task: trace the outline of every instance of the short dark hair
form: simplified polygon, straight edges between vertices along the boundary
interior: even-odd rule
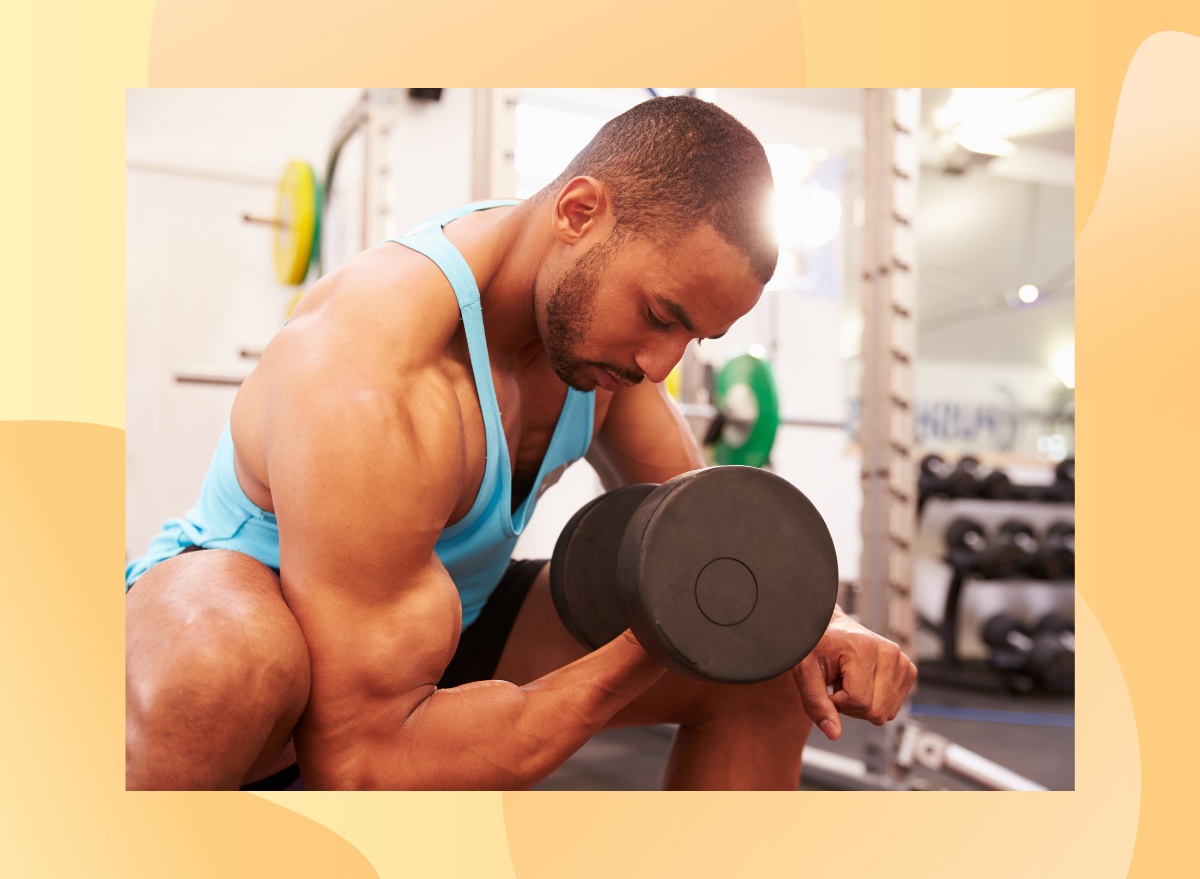
[[[756,275],[765,285],[774,273],[779,251],[768,214],[774,184],[766,154],[760,142],[742,123],[714,104],[688,95],[648,99],[608,122],[545,191],[555,192],[573,177],[590,176],[610,185],[617,232],[644,235],[660,240],[692,228],[706,220],[723,239],[746,255]]]

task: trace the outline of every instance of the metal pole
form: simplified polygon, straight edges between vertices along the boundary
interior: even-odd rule
[[[863,343],[861,446],[863,499],[862,520],[863,547],[856,610],[864,625],[897,643],[906,654],[914,657],[915,617],[912,600],[913,550],[915,542],[916,477],[913,459],[913,363],[915,355],[916,251],[913,230],[919,169],[918,128],[920,116],[920,92],[915,89],[866,89],[864,178]],[[884,732],[888,741],[883,753],[894,754],[894,741],[908,711]],[[898,780],[906,770],[889,759],[888,774]]]
[[[363,209],[363,232],[362,249],[367,249],[398,232],[395,227],[396,219],[397,182],[392,174],[391,159],[391,141],[392,129],[396,123],[397,105],[401,97],[401,89],[366,89],[366,100],[364,142]]]

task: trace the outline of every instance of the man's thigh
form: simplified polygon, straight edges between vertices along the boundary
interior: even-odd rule
[[[127,759],[131,768],[130,783],[142,787],[141,773],[152,786],[229,786],[231,780],[240,782],[252,767],[256,774],[267,774],[290,740],[291,730],[307,702],[310,671],[306,646],[300,629],[283,598],[277,577],[269,568],[241,553],[219,550],[185,553],[156,565],[134,584],[126,598]]]

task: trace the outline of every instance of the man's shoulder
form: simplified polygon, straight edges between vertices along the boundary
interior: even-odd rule
[[[459,328],[459,309],[451,286],[439,269],[424,257],[401,246],[384,244],[365,252],[320,280],[307,294],[292,319],[276,338],[280,346],[293,349],[289,359],[337,371],[356,370],[393,377],[397,369],[404,371],[434,364]]]

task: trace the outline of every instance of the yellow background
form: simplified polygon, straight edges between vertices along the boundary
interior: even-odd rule
[[[0,807],[0,876],[571,876],[896,876],[1196,876],[1190,792],[1196,785],[1194,685],[1184,673],[1200,603],[1187,566],[1198,491],[1191,336],[1200,325],[1200,162],[1200,3],[1152,0],[1123,4],[1019,0],[1004,5],[870,0],[572,4],[524,0],[520,4],[194,0],[13,0],[1,14],[4,129],[0,165],[8,170],[0,233],[0,579],[6,604],[0,611],[0,743],[6,756]],[[651,81],[708,86],[1067,86],[1077,88],[1077,313],[1080,565],[1076,791],[1039,794],[320,794],[135,794],[122,791],[123,645],[123,166],[124,88],[145,86],[642,85]]]

